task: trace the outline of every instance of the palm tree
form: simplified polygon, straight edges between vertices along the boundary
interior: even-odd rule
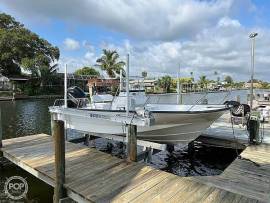
[[[231,76],[227,75],[224,80],[227,84],[231,85],[233,82],[233,80]]]
[[[158,79],[158,86],[159,86],[164,89],[165,89],[166,93],[170,92],[170,90],[172,83],[172,79],[169,75],[165,75],[167,76],[164,76],[160,79]]]
[[[193,74],[195,74],[191,71],[190,73],[192,81],[194,82],[194,78]]]
[[[198,84],[199,83],[201,88],[204,88],[206,86],[207,87],[208,80],[207,80],[205,75],[201,76],[200,76],[199,80]]]
[[[45,83],[46,84],[52,82],[52,81],[55,77],[58,70],[58,64],[54,64],[54,65],[47,67],[49,66],[43,66],[39,68],[38,76],[40,79],[40,86],[43,87]]]
[[[147,76],[147,72],[145,71],[142,72],[142,77],[145,79]]]
[[[97,63],[97,67],[98,65],[101,69],[102,70],[106,71],[107,74],[112,78],[116,76],[116,74],[120,75],[120,70],[123,70],[123,66],[125,65],[125,62],[121,61],[119,61],[119,54],[114,50],[109,50],[103,49],[103,53],[101,57],[96,61]],[[124,75],[124,70],[123,73]]]
[[[220,77],[216,75],[218,75],[218,72],[216,71],[214,71],[214,75],[217,76],[217,83],[219,83],[220,79]]]
[[[218,85],[220,82],[220,77],[218,75],[217,80]]]

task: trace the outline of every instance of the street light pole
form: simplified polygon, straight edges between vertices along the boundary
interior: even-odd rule
[[[180,82],[180,69],[181,65],[180,67],[181,64],[179,64],[179,71],[177,73],[177,104],[182,104],[182,99],[183,101],[182,96],[182,84]]]
[[[253,101],[254,95],[253,97],[254,92],[253,87],[254,71],[255,54],[255,37],[259,34],[257,33],[251,33],[249,36],[249,37],[251,40],[251,79],[250,83],[251,81],[250,94],[250,108],[252,111],[253,107]]]
[[[129,108],[130,104],[129,97],[129,54],[127,54],[126,69],[126,114],[127,118],[129,114]]]

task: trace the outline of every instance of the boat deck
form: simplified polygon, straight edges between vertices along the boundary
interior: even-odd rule
[[[162,171],[153,168],[141,163],[129,163],[124,160],[117,158],[103,152],[80,145],[66,142],[66,177],[65,186],[68,196],[72,199],[79,202],[270,202],[270,145],[264,144],[257,146],[248,146],[241,154],[241,159],[237,158],[221,175],[210,177],[181,177]],[[4,140],[2,150],[5,157],[14,163],[38,178],[53,186],[55,181],[54,164],[54,153],[53,140],[51,136],[43,134],[35,135]]]

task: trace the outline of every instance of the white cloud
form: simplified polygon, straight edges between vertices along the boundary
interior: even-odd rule
[[[146,70],[153,76],[163,74],[170,74],[175,75],[178,70],[180,63],[181,67],[181,74],[188,77],[190,72],[193,71],[196,77],[203,74],[210,78],[217,78],[214,75],[214,71],[218,71],[221,77],[223,77],[228,74],[232,76],[236,80],[248,80],[250,76],[250,41],[248,37],[251,31],[258,31],[259,35],[256,40],[255,77],[260,79],[269,80],[268,75],[270,63],[269,57],[270,53],[270,37],[269,39],[270,30],[266,29],[248,29],[244,27],[237,21],[233,19],[226,18],[226,22],[221,27],[220,22],[225,22],[224,19],[219,22],[214,27],[202,30],[194,39],[182,42],[178,41],[164,42],[145,42],[147,41],[132,43],[128,42],[131,55],[130,61],[132,74],[140,74],[141,70]],[[126,40],[120,45],[102,43],[102,48],[116,49],[123,57],[127,52],[126,46],[127,42]]]
[[[87,61],[87,62],[91,64],[95,64],[96,62],[97,57],[96,56],[94,52],[87,51],[84,56],[84,57]]]
[[[87,40],[83,40],[82,42],[82,46],[86,49],[92,52],[96,51],[95,50],[95,47],[88,41]]]
[[[218,19],[229,14],[235,0],[212,0],[208,1],[192,0],[141,0],[131,0],[127,1],[123,0],[106,1],[86,0],[76,1],[76,6],[73,0],[42,1],[30,0],[26,2],[19,0],[1,0],[4,5],[22,15],[30,17],[35,16],[35,18],[52,19],[58,18],[67,22],[72,22],[102,26],[111,30],[127,34],[133,37],[142,39],[173,40],[194,35],[203,28],[216,24]]]
[[[78,50],[80,47],[80,43],[74,39],[70,38],[66,38],[63,43],[64,44],[64,48],[67,50]]]
[[[192,70],[196,78],[203,74],[212,79],[216,78],[214,71],[218,71],[220,78],[230,75],[236,80],[248,80],[250,76],[250,40],[248,37],[250,32],[257,31],[259,34],[256,40],[255,77],[264,80],[268,80],[270,61],[269,57],[270,53],[270,37],[270,30],[257,28],[256,29],[246,28],[240,24],[237,20],[226,17],[226,19],[220,19],[217,24],[210,28],[204,29],[192,39],[184,41],[180,41],[176,40],[168,42],[158,41],[131,41],[127,39],[123,40],[122,43],[114,43],[102,42],[98,48],[91,45],[92,48],[86,51],[83,57],[79,58],[75,58],[73,64],[90,65],[94,65],[96,60],[100,55],[100,50],[105,48],[110,49],[117,50],[122,60],[126,60],[126,54],[130,52],[130,69],[132,75],[140,75],[141,71],[146,70],[150,76],[160,76],[168,73],[175,76],[181,64],[181,76],[189,76]]]
[[[211,0],[207,1],[193,0],[131,0],[127,1],[123,0],[105,1],[83,0],[76,2],[76,7],[73,0],[44,1],[28,0],[27,3],[19,0],[1,0],[4,5],[24,17],[48,19],[58,19],[76,25],[90,25],[101,26],[119,33],[124,33],[127,39],[119,43],[119,38],[112,43],[114,39],[102,42],[99,46],[94,46],[86,40],[81,43],[73,39],[67,38],[64,43],[66,49],[71,50],[79,49],[81,44],[85,52],[82,57],[66,58],[62,56],[60,63],[73,63],[71,70],[84,65],[93,65],[102,48],[117,49],[123,61],[128,51],[131,55],[131,72],[138,75],[144,69],[154,76],[163,74],[175,74],[181,63],[181,73],[187,77],[192,70],[196,76],[204,74],[211,78],[216,70],[223,76],[227,74],[233,75],[234,79],[245,80],[249,79],[250,59],[250,43],[248,36],[251,31],[259,32],[256,44],[256,77],[268,80],[270,61],[269,57],[270,53],[270,30],[266,28],[246,28],[235,17],[241,8],[241,13],[254,12],[256,9],[250,0]]]
[[[239,21],[237,20],[231,19],[228,17],[224,17],[220,19],[218,23],[218,26],[223,27],[227,27],[231,26],[240,27],[241,25]]]

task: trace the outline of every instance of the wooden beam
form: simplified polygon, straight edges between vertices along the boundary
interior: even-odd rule
[[[16,165],[20,167],[29,173],[41,180],[49,185],[53,187],[55,186],[54,180],[50,177],[44,173],[42,173],[36,170],[32,167],[25,163],[19,159],[13,156],[6,152],[3,152],[3,156],[7,159],[12,162]]]
[[[55,157],[55,174],[56,180],[55,178],[54,197],[54,203],[57,203],[62,199],[66,197],[66,192],[64,187],[65,179],[65,138],[64,121],[54,120],[52,115],[52,134],[54,139]]]
[[[137,161],[137,127],[138,126],[129,124],[128,126],[127,124],[127,137],[128,141],[127,146],[127,160],[130,161]]]
[[[85,141],[84,143],[86,146],[90,146],[90,135],[89,134],[85,134]]]

